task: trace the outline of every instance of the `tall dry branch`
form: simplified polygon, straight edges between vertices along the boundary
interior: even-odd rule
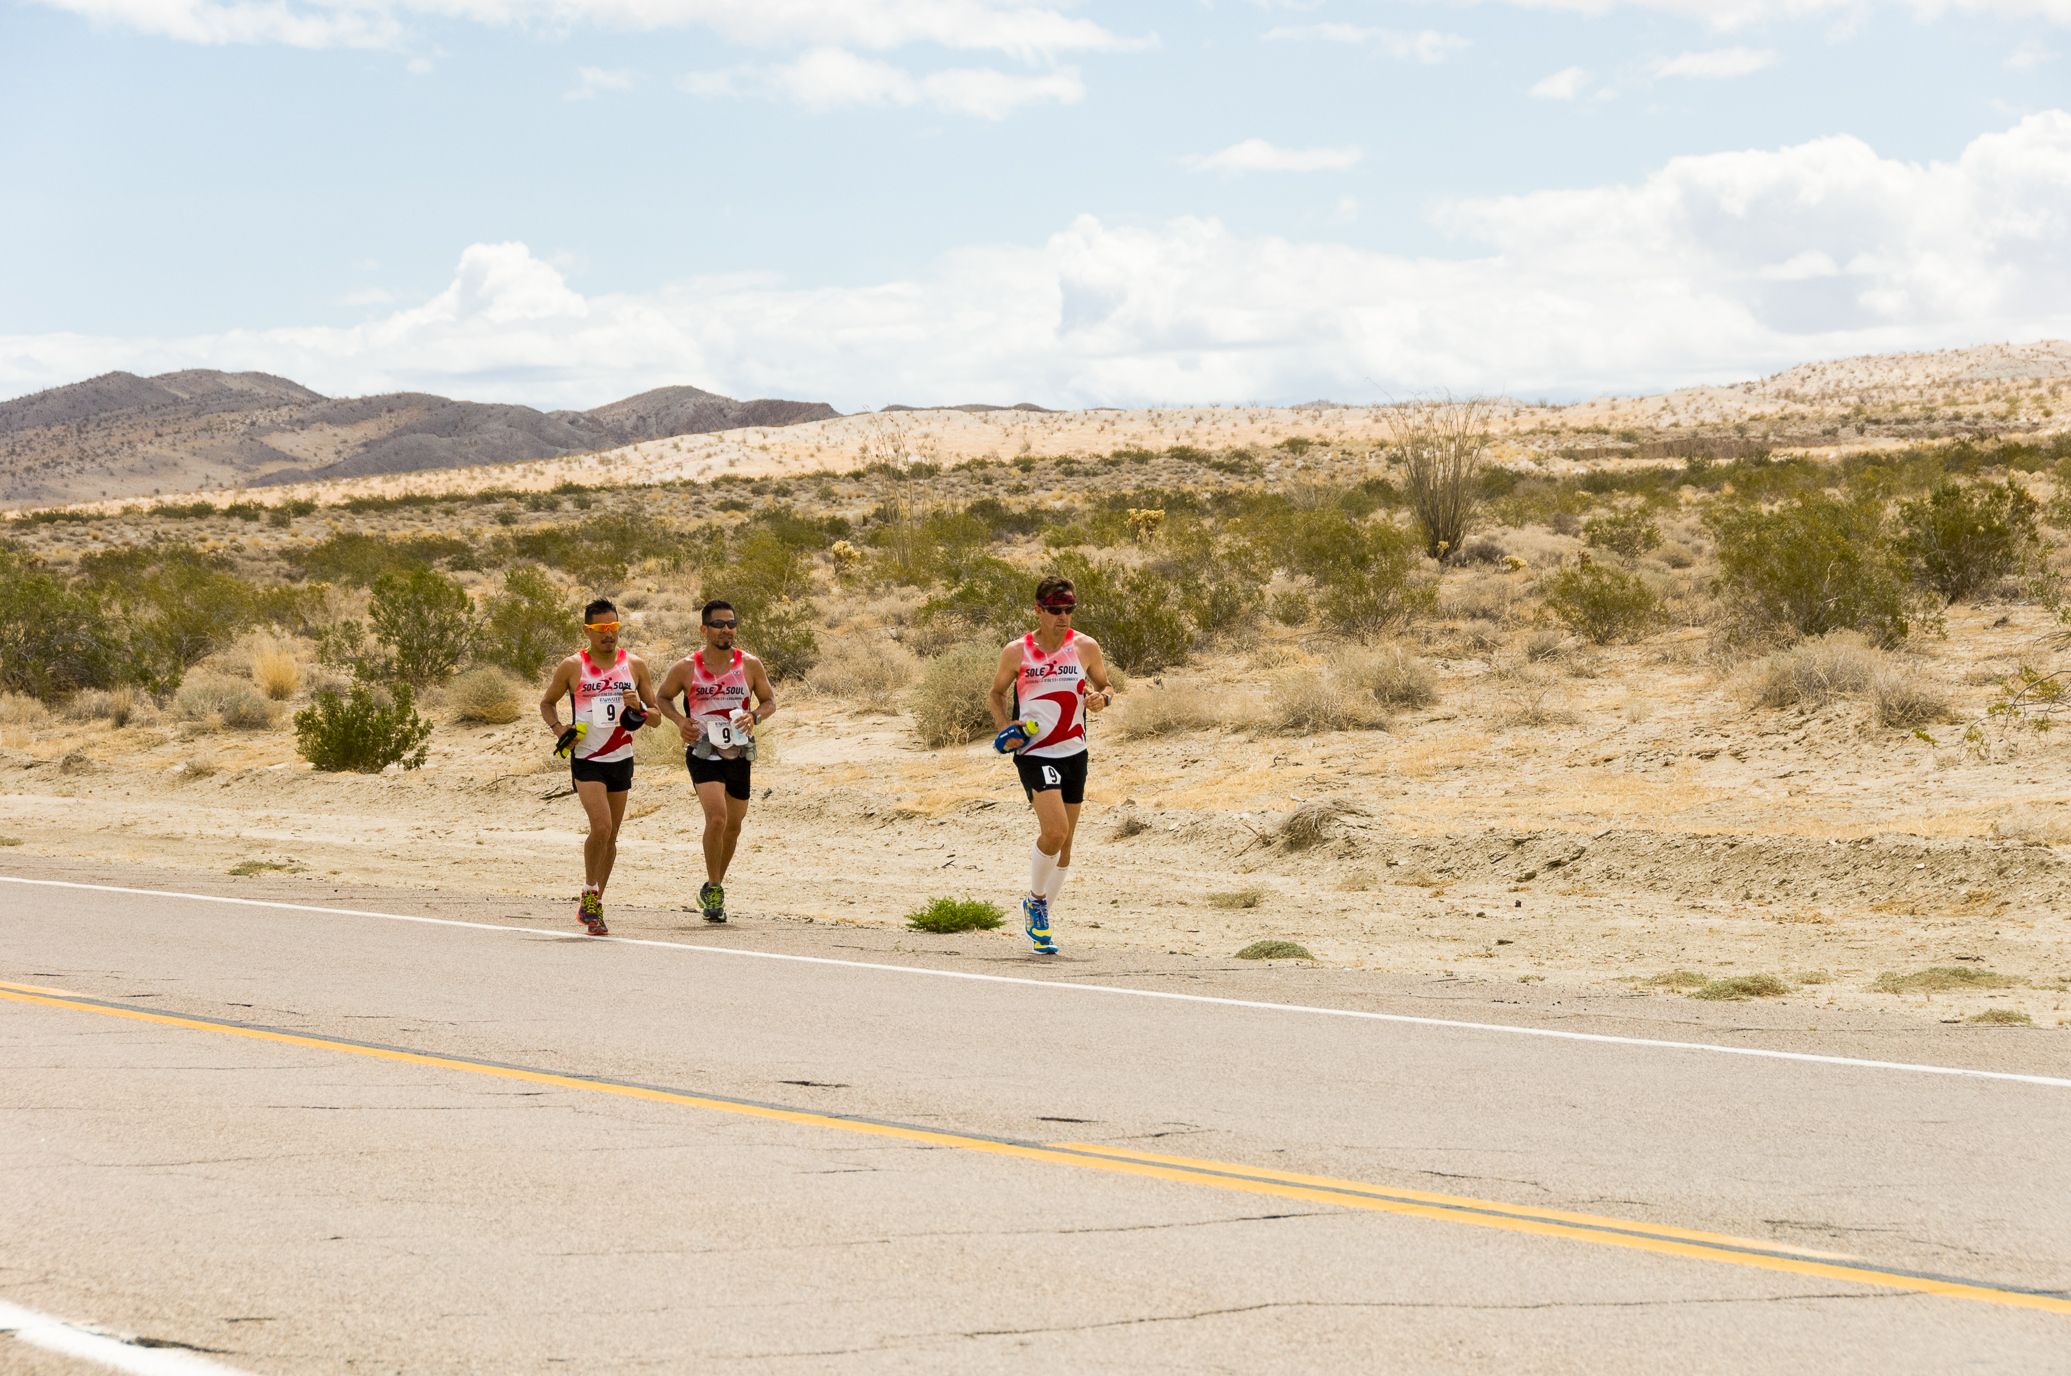
[[[1458,556],[1479,506],[1479,473],[1484,462],[1493,407],[1486,397],[1455,398],[1447,394],[1435,398],[1417,399],[1388,408],[1385,414],[1392,445],[1407,471],[1405,486],[1409,506],[1419,525],[1428,555],[1442,562]]]

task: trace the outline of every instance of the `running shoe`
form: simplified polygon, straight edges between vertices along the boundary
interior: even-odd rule
[[[601,936],[609,934],[604,918],[601,895],[595,891],[585,891],[579,900],[578,915],[590,935]]]
[[[724,887],[716,882],[707,881],[701,888],[699,895],[700,912],[708,923],[725,923],[727,919],[724,904]]]
[[[1024,897],[1022,905],[1025,919],[1025,929],[1034,946],[1035,952],[1041,954],[1055,954],[1057,949],[1052,940],[1046,899],[1034,896]]]

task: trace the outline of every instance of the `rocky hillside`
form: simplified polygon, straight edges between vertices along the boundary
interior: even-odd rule
[[[119,371],[0,404],[0,503],[30,505],[327,480],[531,461],[680,435],[790,425],[838,416],[825,404],[769,399],[740,401],[690,387],[663,388],[586,411],[543,412],[524,406],[467,402],[419,392],[332,400],[289,380],[265,374],[190,370],[146,378]]]

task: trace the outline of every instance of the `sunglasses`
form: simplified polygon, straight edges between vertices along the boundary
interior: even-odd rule
[[[1042,610],[1054,615],[1062,615],[1071,613],[1076,607],[1075,600],[1065,600],[1037,604]]]
[[[620,627],[620,623],[616,621],[608,622],[586,623],[586,629],[600,633],[607,633],[616,632]]]
[[[738,620],[703,622],[706,627],[714,630],[729,631],[737,629],[739,624]]]

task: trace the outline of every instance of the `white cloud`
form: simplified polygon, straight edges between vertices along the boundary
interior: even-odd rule
[[[1688,52],[1653,64],[1652,71],[1656,77],[1682,77],[1706,79],[1730,78],[1748,75],[1774,65],[1778,56],[1774,51],[1737,47],[1699,52]]]
[[[1570,100],[1576,99],[1594,80],[1593,73],[1579,66],[1571,66],[1546,77],[1531,87],[1528,93],[1532,97],[1545,99]]]
[[[644,31],[700,27],[731,41],[757,45],[829,44],[883,50],[919,43],[1006,53],[1028,61],[1070,51],[1110,51],[1142,46],[1154,40],[1124,38],[1089,20],[1024,0],[298,0],[40,0],[45,4],[113,26],[200,44],[279,43],[305,47],[393,47],[403,41],[407,20],[448,19],[502,28],[561,30],[586,24],[605,29]]]
[[[1922,20],[1934,20],[1949,14],[1992,17],[2007,20],[2039,19],[2059,25],[2071,26],[2071,0],[1508,0],[1520,7],[1598,15],[1626,7],[1663,12],[1704,23],[1714,31],[1725,32],[1763,23],[1825,17],[1852,20],[1864,12],[1880,8],[1898,11]]]
[[[597,404],[653,386],[690,381],[737,395],[824,398],[847,410],[908,396],[1024,396],[1059,405],[1333,395],[1350,399],[1433,386],[1542,392],[1634,391],[1773,371],[1804,359],[2071,334],[2071,275],[2062,272],[2061,246],[2071,235],[2071,114],[2053,110],[1972,142],[1953,162],[1918,164],[1883,158],[1857,139],[1839,135],[1784,149],[1675,158],[1638,183],[1458,201],[1435,216],[1462,246],[1455,258],[1409,258],[1329,243],[1241,237],[1210,220],[1116,228],[1084,216],[1038,245],[959,249],[914,278],[857,287],[813,287],[764,276],[696,278],[644,294],[582,296],[520,244],[476,245],[464,253],[454,283],[430,301],[358,326],[259,330],[168,340],[44,336],[0,338],[0,396],[123,368],[146,373],[185,367],[260,368],[338,395],[410,388],[541,406]]]
[[[563,99],[569,101],[592,99],[602,92],[628,90],[633,86],[633,73],[623,69],[608,70],[586,66],[578,69],[578,84],[564,94]]]
[[[682,90],[707,98],[757,96],[790,100],[816,112],[857,105],[890,106],[927,106],[982,118],[1001,119],[1020,106],[1042,102],[1073,104],[1083,99],[1086,90],[1074,67],[1036,75],[1018,75],[990,69],[952,69],[915,76],[896,66],[834,48],[820,48],[789,64],[747,65],[721,71],[686,74],[678,83]]]
[[[1361,160],[1364,151],[1356,146],[1332,148],[1286,149],[1277,147],[1262,139],[1251,138],[1209,155],[1192,155],[1181,158],[1181,163],[1194,171],[1222,173],[1340,171],[1349,169]]]
[[[2005,69],[2017,71],[2032,71],[2046,63],[2054,60],[2060,55],[2032,40],[2024,42],[2008,55],[2002,64]]]
[[[1412,59],[1429,65],[1443,61],[1447,54],[1471,46],[1471,41],[1463,36],[1426,29],[1414,33],[1341,23],[1322,23],[1310,25],[1277,27],[1263,35],[1268,40],[1322,41],[1354,45],[1369,45],[1388,56],[1400,59]]]

